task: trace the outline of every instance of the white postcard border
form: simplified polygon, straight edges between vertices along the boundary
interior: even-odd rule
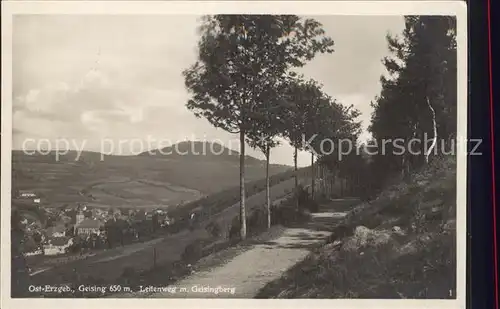
[[[11,265],[10,252],[11,169],[12,125],[12,16],[18,14],[71,14],[75,15],[94,14],[112,14],[197,15],[219,13],[252,13],[314,15],[455,15],[457,19],[458,116],[457,121],[458,137],[467,138],[467,8],[465,2],[458,1],[221,1],[58,1],[2,1],[2,98],[1,109],[2,125],[1,156],[1,230],[1,307],[6,309],[17,308],[87,308],[91,307],[102,308],[200,308],[272,308],[278,306],[293,308],[315,307],[320,308],[384,308],[434,308],[438,309],[455,308],[465,308],[466,280],[466,244],[467,158],[466,153],[458,153],[457,161],[457,300],[341,300],[302,299],[294,300],[265,300],[179,299],[11,299],[10,294],[10,269]]]

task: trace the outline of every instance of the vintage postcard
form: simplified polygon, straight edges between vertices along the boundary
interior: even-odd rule
[[[281,299],[295,299],[286,306],[337,308],[465,308],[466,201],[466,155],[482,141],[467,141],[467,7],[463,1],[279,1],[275,2],[233,1],[94,1],[2,2],[2,236],[1,308],[97,308],[278,307]]]

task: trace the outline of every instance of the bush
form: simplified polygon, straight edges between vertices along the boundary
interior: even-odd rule
[[[354,235],[354,227],[346,224],[340,224],[333,229],[332,233],[329,237],[327,243],[331,243],[337,240],[341,240],[346,237],[350,237],[350,236]]]
[[[252,214],[247,219],[247,228],[250,234],[251,233],[255,233],[259,232],[264,229],[266,225],[267,215],[266,211],[263,209],[257,209],[252,212]]]
[[[370,191],[371,190],[361,190],[358,196],[361,202],[367,202],[371,201],[376,198],[376,194],[375,193]]]
[[[280,209],[281,208],[276,205],[272,205],[271,208],[271,225],[273,225],[280,224],[279,215]]]
[[[311,212],[318,212],[319,210],[319,203],[311,197],[311,195],[306,188],[305,188],[301,185],[299,185],[296,190],[295,192],[295,196],[298,202],[299,209],[302,211],[306,209],[310,211]]]
[[[234,239],[239,237],[240,233],[240,220],[239,216],[235,216],[233,219],[228,233],[229,239]]]
[[[134,268],[129,266],[127,268],[126,266],[123,270],[121,277],[125,279],[129,279],[135,276],[136,274],[136,272]]]
[[[254,235],[264,230],[267,225],[267,212],[263,209],[256,209],[248,216],[247,216],[246,220],[247,234],[252,234]],[[240,221],[240,216],[235,216],[232,221],[231,225],[229,229],[228,238],[231,240],[235,240],[240,238],[240,230],[241,226]]]
[[[312,199],[310,199],[306,207],[309,211],[314,213],[319,211],[319,204],[316,200]]]
[[[103,278],[99,277],[88,276],[85,280],[85,282],[88,282],[88,284],[97,285],[101,285],[106,281]],[[133,271],[133,268],[132,269]]]
[[[307,204],[310,198],[308,191],[302,186],[304,185],[298,185],[297,189],[296,187],[295,195],[298,201],[299,207],[303,206]]]
[[[191,263],[195,262],[203,257],[203,245],[201,241],[197,240],[186,247],[181,257],[183,261],[187,263]]]
[[[298,210],[291,206],[286,204],[280,207],[275,206],[271,208],[271,222],[273,225],[280,224],[284,226],[288,226],[295,223],[304,222],[308,220],[309,216],[305,214],[302,210]]]
[[[221,228],[219,224],[215,222],[210,222],[206,227],[206,231],[213,237],[217,238],[221,236],[222,229]]]

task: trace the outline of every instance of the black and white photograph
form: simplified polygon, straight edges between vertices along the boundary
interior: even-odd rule
[[[2,307],[37,306],[62,306],[63,299],[99,299],[98,307],[150,307],[133,301],[154,297],[154,306],[185,306],[174,299],[196,299],[202,307],[204,299],[300,299],[302,306],[319,299],[331,299],[329,306],[361,307],[458,308],[465,307],[466,155],[472,155],[481,141],[467,141],[467,7],[462,1],[280,2],[94,2],[20,2],[2,6],[2,69]]]

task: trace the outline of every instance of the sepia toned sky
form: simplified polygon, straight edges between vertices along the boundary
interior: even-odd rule
[[[21,150],[24,141],[31,141],[24,145],[32,149],[36,145],[32,140],[48,139],[54,148],[57,140],[66,140],[70,148],[82,148],[95,151],[112,151],[116,154],[131,154],[185,140],[215,140],[237,150],[239,137],[212,127],[205,119],[197,119],[185,107],[188,97],[181,72],[196,61],[196,53],[198,16],[52,16],[15,16],[13,37],[13,147]],[[344,104],[352,104],[362,112],[361,119],[365,128],[369,123],[371,111],[370,102],[380,91],[379,76],[385,72],[381,60],[387,54],[386,33],[399,34],[404,27],[403,16],[317,16],[327,33],[335,42],[335,53],[326,55],[320,55],[301,70],[305,75],[321,82],[326,92]],[[272,151],[271,163],[292,164],[292,148],[285,144]],[[308,165],[311,158],[306,154],[300,154],[299,165]],[[249,149],[249,154],[262,158],[260,152]]]

